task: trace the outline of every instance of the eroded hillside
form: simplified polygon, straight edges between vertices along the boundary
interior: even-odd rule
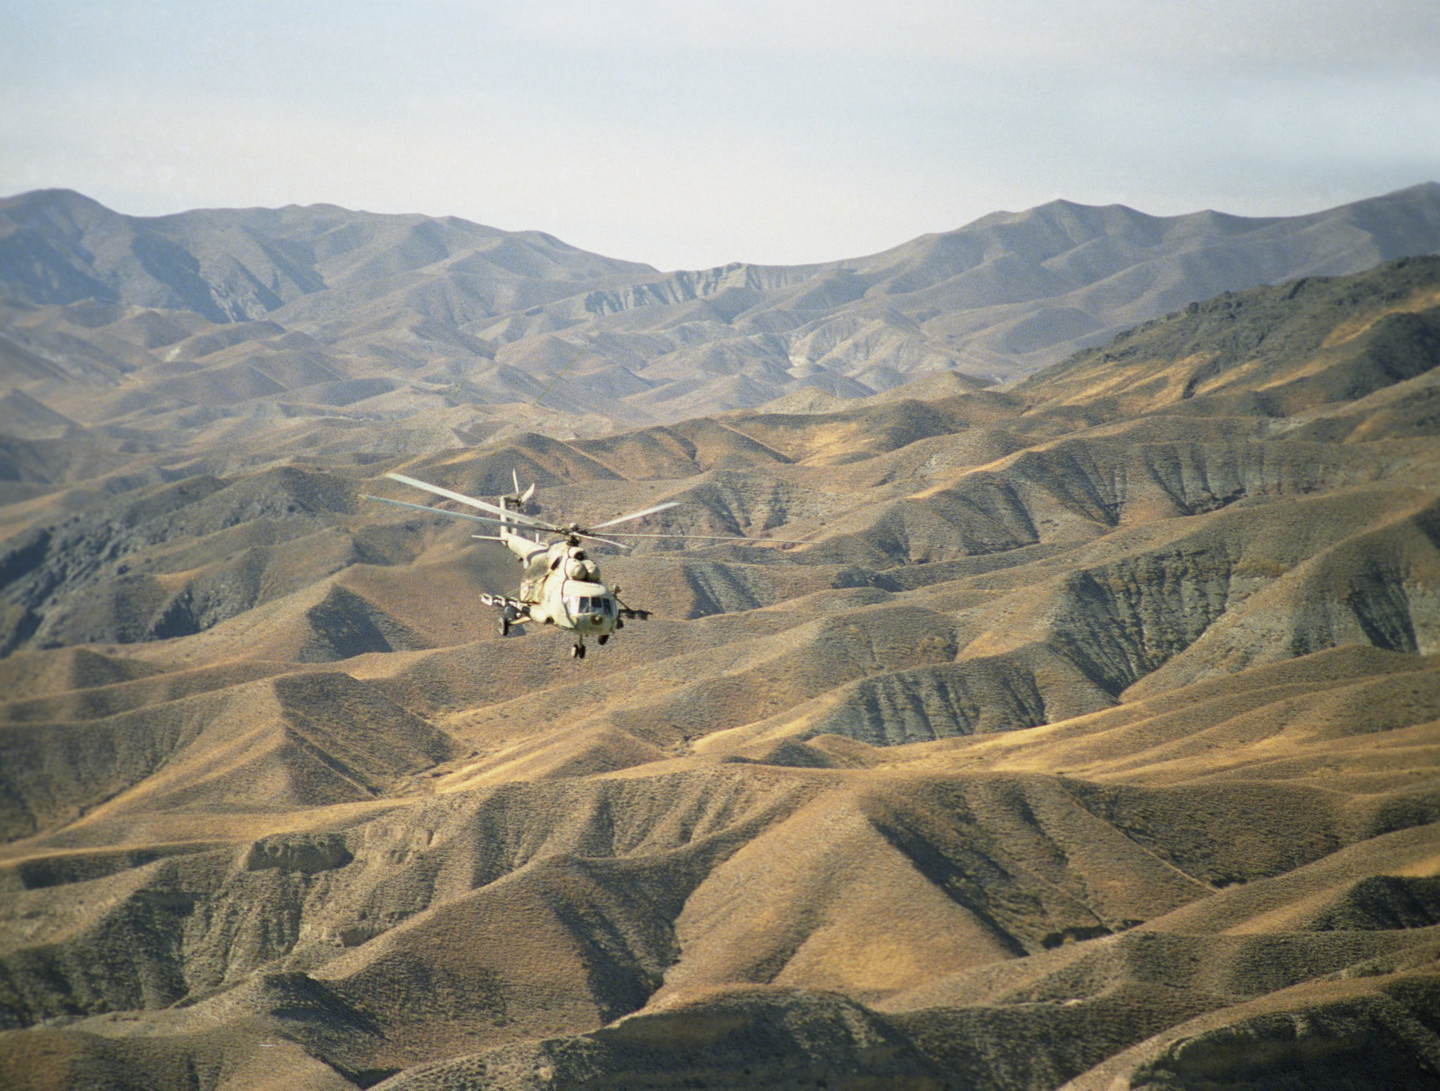
[[[808,266],[729,265],[707,270],[669,272],[585,252],[539,232],[507,232],[449,217],[368,214],[327,206],[207,210],[151,218],[123,216],[71,191],[41,191],[0,199],[0,420],[21,425],[15,450],[0,445],[1,482],[77,482],[99,475],[115,453],[173,458],[178,447],[219,474],[254,467],[251,447],[286,455],[364,458],[479,444],[520,430],[586,436],[765,405],[782,396],[834,405],[956,369],[994,381],[1014,381],[1141,322],[1219,293],[1306,276],[1353,273],[1402,256],[1440,252],[1440,185],[1431,183],[1306,216],[1247,218],[1204,212],[1168,217],[1060,201],[1020,212],[1001,212],[873,254]]]
[[[1410,1087],[1440,1073],[1440,400],[1440,259],[1411,259],[1357,275],[1229,294],[1155,321],[1007,391],[948,372],[844,405],[791,398],[766,407],[568,441],[530,433],[382,458],[277,445],[263,469],[262,427],[186,467],[114,463],[28,488],[5,508],[0,553],[0,829],[0,1081],[22,1086],[285,1087],[1094,1087],[1323,1086],[1365,1072],[1370,1086]],[[673,499],[627,555],[596,547],[607,578],[652,614],[577,662],[565,636],[530,624],[504,638],[477,595],[514,588],[513,561],[467,526],[364,499],[409,496],[382,474],[393,469],[482,497],[536,480],[544,512],[591,523]],[[36,430],[12,443],[34,459],[64,428],[35,412]]]

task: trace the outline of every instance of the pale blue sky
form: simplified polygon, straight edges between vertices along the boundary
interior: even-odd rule
[[[541,229],[583,248],[672,270],[741,261],[790,264],[860,256],[1003,209],[1017,211],[1058,197],[1170,215],[1209,207],[1245,215],[1298,214],[1440,178],[1440,4],[1432,0],[1209,0],[721,0],[408,1],[330,0],[0,0],[0,196],[43,187],[73,187],[124,213],[150,215],[195,208],[325,202],[372,211],[454,215],[509,230]]]

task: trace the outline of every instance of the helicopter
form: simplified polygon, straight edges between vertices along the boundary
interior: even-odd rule
[[[501,609],[500,633],[506,637],[514,625],[527,621],[556,626],[575,634],[571,657],[585,659],[588,636],[602,646],[629,620],[647,620],[650,612],[630,607],[620,599],[620,588],[604,584],[597,562],[584,550],[583,538],[626,549],[625,544],[598,535],[598,531],[678,506],[676,501],[665,502],[585,528],[576,523],[559,525],[528,514],[526,510],[535,493],[534,483],[521,493],[518,477],[512,469],[515,491],[493,504],[394,471],[384,477],[476,509],[487,514],[472,514],[366,494],[363,498],[410,509],[499,526],[498,535],[472,535],[475,539],[500,541],[506,545],[524,567],[517,596],[481,594],[480,602]],[[560,535],[546,542],[540,534]]]

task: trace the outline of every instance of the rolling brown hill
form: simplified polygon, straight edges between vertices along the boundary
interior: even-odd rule
[[[854,401],[792,394],[765,406],[570,439],[516,429],[464,444],[353,418],[345,444],[315,443],[304,413],[205,418],[184,433],[183,457],[162,459],[142,440],[96,454],[77,441],[63,474],[26,471],[89,430],[15,396],[4,403],[12,481],[0,522],[0,1084],[29,1087],[293,1088],[787,1087],[1008,1088],[1419,1087],[1440,1077],[1440,367],[1440,258],[1412,257],[1359,273],[1232,292],[1175,311],[1008,388],[945,371]],[[673,499],[629,554],[597,548],[606,576],[652,614],[579,662],[554,632],[501,633],[477,595],[514,587],[513,561],[464,525],[367,501],[367,493],[412,500],[382,474],[394,469],[482,496],[536,480],[543,511],[590,523]],[[117,383],[112,406],[218,399],[177,356],[170,378]],[[292,251],[271,255],[276,312],[316,297]],[[423,224],[378,248],[399,278],[427,255]],[[227,398],[264,386],[237,368]],[[540,262],[493,239],[497,262]]]

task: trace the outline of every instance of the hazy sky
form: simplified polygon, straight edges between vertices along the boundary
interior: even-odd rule
[[[792,264],[860,256],[1003,209],[1017,211],[1058,197],[1167,215],[1207,208],[1252,215],[1304,213],[1440,178],[1440,3],[1435,0],[794,0],[387,0],[0,0],[0,196],[43,187],[73,187],[124,213],[149,215],[195,208],[326,202],[369,211],[454,215],[509,230],[540,229],[582,248],[674,270],[740,261]]]

